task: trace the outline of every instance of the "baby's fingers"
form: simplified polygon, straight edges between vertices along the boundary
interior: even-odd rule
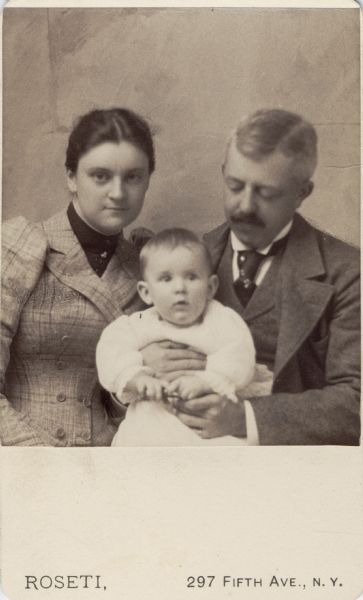
[[[174,381],[170,382],[165,385],[166,388],[168,393],[171,394],[177,393],[179,391],[180,381],[179,379],[175,379]]]

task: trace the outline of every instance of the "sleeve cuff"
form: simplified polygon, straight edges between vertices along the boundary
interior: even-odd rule
[[[236,395],[236,388],[234,384],[226,377],[220,374],[210,370],[206,369],[205,371],[199,371],[195,373],[208,384],[212,390],[221,396],[227,397],[230,400],[235,403],[237,403],[238,399]]]
[[[129,381],[138,373],[142,372],[148,375],[155,376],[154,370],[149,367],[137,365],[133,365],[135,366],[129,368],[122,373],[122,376],[119,377],[116,382],[116,391],[115,396],[122,404],[122,397],[124,394],[124,389]]]
[[[248,445],[255,446],[259,445],[259,438],[257,424],[254,412],[251,403],[247,400],[244,401],[246,419],[247,441]]]

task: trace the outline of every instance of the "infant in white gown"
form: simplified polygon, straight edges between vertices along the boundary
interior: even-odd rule
[[[126,416],[114,438],[112,446],[242,445],[247,443],[245,438],[226,436],[203,440],[196,432],[185,425],[173,414],[173,397],[177,396],[184,400],[199,397],[214,392],[234,403],[247,397],[270,394],[272,383],[272,373],[262,365],[255,365],[255,349],[248,327],[236,312],[213,299],[218,283],[216,275],[212,275],[210,258],[207,249],[191,232],[179,228],[162,232],[150,240],[143,249],[140,257],[143,280],[138,283],[138,290],[141,297],[152,308],[127,316],[123,315],[106,327],[97,346],[96,357],[99,378],[102,385],[122,402],[126,392],[131,392],[134,399],[128,407]],[[179,377],[170,383],[158,379],[152,369],[144,365],[141,350],[151,342],[170,340],[193,348],[206,355],[206,368]]]

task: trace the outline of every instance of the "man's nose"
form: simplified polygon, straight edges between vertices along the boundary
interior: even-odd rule
[[[121,177],[115,177],[112,179],[111,186],[109,191],[109,195],[112,199],[119,200],[123,199],[125,195],[125,186],[123,181]]]
[[[241,212],[246,214],[255,212],[254,191],[253,186],[246,185],[241,191],[239,195],[239,208]]]

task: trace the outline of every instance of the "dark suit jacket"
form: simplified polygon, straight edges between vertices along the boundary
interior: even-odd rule
[[[103,328],[122,313],[130,313],[143,307],[135,288],[138,275],[138,252],[120,235],[118,246],[103,276],[99,278],[91,268],[84,252],[71,228],[65,210],[41,224],[29,224],[22,216],[5,223],[3,229],[1,342],[0,369],[0,438],[3,445],[44,445],[49,446],[110,445],[116,429],[105,410],[95,368],[95,348]]]
[[[360,399],[360,313],[359,254],[358,250],[314,228],[298,214],[296,214],[282,260],[274,300],[279,308],[280,320],[274,368],[274,382],[271,396],[251,399],[257,423],[261,444],[334,444],[359,445],[360,427],[359,409]],[[211,251],[217,274],[221,257],[230,244],[230,231],[225,223],[204,237]],[[236,307],[236,297],[230,299],[229,305]],[[232,263],[229,273],[222,276],[232,278]]]

